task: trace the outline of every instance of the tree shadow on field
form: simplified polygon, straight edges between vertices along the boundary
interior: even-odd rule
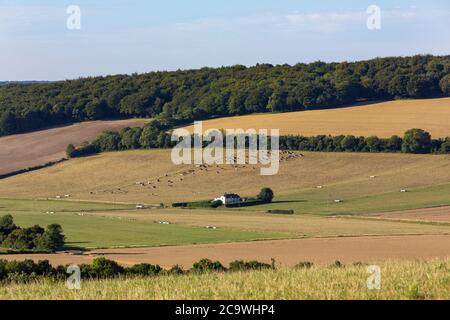
[[[64,246],[63,250],[67,250],[69,251],[73,250],[82,251],[87,251],[85,245],[89,244],[91,242],[66,242]],[[80,246],[83,245],[85,246]]]

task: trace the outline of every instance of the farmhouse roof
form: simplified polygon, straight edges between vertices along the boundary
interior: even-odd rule
[[[241,197],[237,194],[230,193],[226,193],[225,195],[224,193],[224,197],[229,198],[239,198]]]

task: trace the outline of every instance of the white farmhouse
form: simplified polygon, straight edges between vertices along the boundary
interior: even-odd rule
[[[242,201],[241,197],[239,195],[235,194],[230,194],[226,193],[220,197],[214,199],[214,201],[221,201],[224,205],[238,203]]]

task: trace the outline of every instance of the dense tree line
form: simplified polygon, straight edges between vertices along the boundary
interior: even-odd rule
[[[299,136],[290,136],[280,137],[280,149],[285,150],[317,151],[332,152],[397,152],[421,154],[436,153],[450,153],[450,137],[443,139],[432,139],[429,133],[421,129],[411,129],[406,132],[403,138],[396,136],[385,139],[374,136],[366,137],[356,137],[352,135],[329,136],[325,135],[321,135],[309,137]]]
[[[308,137],[299,135],[297,136],[292,135],[280,137],[279,146],[280,150],[303,151],[332,152],[397,152],[422,154],[433,153],[450,153],[450,137],[443,139],[433,139],[429,133],[421,129],[411,129],[406,132],[403,137],[395,136],[386,139],[374,136],[366,137],[358,137],[351,135],[342,135],[336,136],[324,135],[312,136]],[[140,149],[169,148],[174,147],[177,143],[171,141],[171,135],[169,131],[169,127],[158,121],[154,121],[141,128],[125,128],[119,132],[106,132],[101,134],[91,143],[85,144],[76,149],[73,145],[67,146],[66,153],[69,158],[86,156],[101,152]],[[226,147],[226,141],[227,137],[225,135],[224,140],[224,147]],[[245,137],[247,147],[249,137]],[[235,140],[235,145],[237,145],[237,137],[233,137]],[[209,143],[204,142],[204,147]]]
[[[310,64],[280,65],[259,64],[253,67],[237,66],[182,71],[96,77],[47,83],[9,84],[0,86],[0,136],[33,130],[54,125],[90,120],[125,117],[157,117],[165,123],[176,124],[220,116],[237,115],[261,112],[276,112],[340,106],[366,100],[384,100],[398,98],[424,98],[450,95],[450,56],[420,56],[381,58],[366,61],[334,63],[315,62]]]
[[[0,247],[2,247],[26,252],[30,251],[47,252],[54,252],[63,248],[64,244],[65,236],[63,235],[61,226],[57,224],[50,225],[45,229],[37,225],[27,228],[21,228],[15,225],[11,215],[6,215],[0,218]]]

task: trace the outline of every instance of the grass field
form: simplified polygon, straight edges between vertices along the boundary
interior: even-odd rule
[[[172,209],[136,209],[130,205],[49,200],[26,200],[0,199],[1,214],[11,213],[19,226],[31,226],[37,223],[44,226],[54,223],[61,224],[67,237],[67,248],[95,248],[156,246],[230,242],[269,239],[364,236],[373,235],[381,236],[394,235],[435,235],[450,234],[450,225],[438,222],[431,224],[415,222],[406,222],[372,219],[337,218],[305,214],[287,215],[274,215],[256,211],[199,209],[194,210]],[[160,224],[161,221],[169,222],[169,225]],[[206,229],[212,225],[217,229]]]
[[[235,273],[180,276],[166,276],[143,279],[122,279],[102,281],[86,281],[81,284],[81,290],[68,290],[63,283],[40,281],[29,284],[12,284],[0,286],[0,299],[42,299],[46,300],[77,299],[136,299],[140,300],[225,299],[273,299],[278,300],[297,299],[447,299],[450,295],[450,260],[435,260],[430,262],[389,262],[381,265],[381,290],[369,290],[367,284],[368,275],[366,266],[348,266],[344,268],[318,267],[300,270],[286,269]]]
[[[335,109],[306,111],[276,114],[263,114],[224,118],[210,120],[203,123],[204,130],[213,129],[251,129],[280,129],[280,133],[284,135],[291,134],[296,134],[308,136],[321,134],[332,135],[350,134],[358,136],[369,136],[390,137],[394,135],[403,135],[406,130],[413,128],[421,128],[428,131],[435,137],[445,137],[450,136],[450,128],[447,123],[450,118],[450,98],[443,98],[439,99],[415,100],[401,100]],[[187,127],[191,132],[193,127]]]
[[[0,209],[3,214],[9,213],[13,215],[15,223],[21,226],[26,227],[38,224],[44,226],[54,223],[61,224],[67,237],[67,248],[96,248],[117,247],[154,246],[237,241],[264,239],[274,239],[286,237],[286,234],[261,230],[249,231],[231,228],[216,230],[205,229],[206,225],[202,226],[193,226],[177,224],[163,225],[157,222],[166,220],[152,220],[140,221],[124,214],[115,216],[108,216],[97,212],[107,212],[111,213],[120,210],[128,209],[132,212],[136,211],[133,207],[125,205],[46,200],[39,200],[35,201],[23,200],[0,199]]]

